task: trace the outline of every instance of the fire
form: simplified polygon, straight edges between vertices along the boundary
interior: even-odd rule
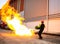
[[[9,3],[7,3],[2,7],[1,12],[1,20],[7,24],[10,29],[14,31],[17,35],[24,36],[30,36],[34,35],[34,31],[31,29],[29,29],[23,24],[24,18],[20,16],[20,15],[14,8],[9,5]],[[9,1],[8,0],[8,2],[9,2]]]

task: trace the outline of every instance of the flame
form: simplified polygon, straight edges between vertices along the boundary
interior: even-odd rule
[[[10,29],[14,31],[17,35],[24,36],[30,36],[34,35],[34,31],[33,30],[26,27],[23,23],[24,20],[26,20],[22,17],[20,15],[14,8],[9,5],[9,3],[7,3],[2,7],[1,12],[1,20],[7,24]]]

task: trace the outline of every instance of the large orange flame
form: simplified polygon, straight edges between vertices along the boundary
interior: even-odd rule
[[[1,20],[7,24],[10,29],[14,31],[17,35],[24,36],[31,36],[35,33],[34,32],[32,29],[28,29],[25,25],[23,25],[24,18],[19,15],[21,14],[18,14],[18,13],[13,7],[9,6],[9,3],[7,3],[2,7],[1,12]]]

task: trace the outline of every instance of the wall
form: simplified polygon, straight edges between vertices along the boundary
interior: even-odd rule
[[[39,26],[41,24],[41,20],[37,21],[27,22],[25,24],[28,28],[35,29],[36,31],[35,26]],[[44,32],[46,33],[48,31],[47,28],[47,20],[44,20],[45,27]]]
[[[49,15],[50,17],[48,23],[49,24],[48,27],[48,31],[49,33],[60,34],[60,22],[59,24],[60,20],[60,0],[49,0]]]
[[[42,8],[38,8],[38,6],[43,7],[44,5],[43,4],[45,4],[43,2],[46,2],[44,1],[42,2],[43,4],[42,4],[43,6],[39,5],[39,4],[41,4],[41,3],[39,3],[42,0],[36,1],[36,0],[33,0],[32,3],[31,0],[28,1],[26,0],[26,7],[25,7],[25,19],[27,17],[28,18],[28,22],[26,22],[26,26],[30,28],[34,29],[36,25],[40,24],[40,21],[41,21],[41,17],[39,17],[39,19],[37,19],[38,18],[38,16],[42,16],[42,19],[44,19],[45,25],[46,26],[44,32],[46,32],[46,33],[59,34],[60,35],[60,5],[59,4],[60,4],[60,0],[49,0],[49,11],[48,11],[49,12],[49,17],[48,17],[48,15],[47,15],[48,13],[43,15],[43,14],[41,15],[40,11],[44,13],[43,11],[41,11]],[[37,3],[37,6],[36,6],[36,3]],[[37,9],[34,8],[36,7]],[[37,13],[36,11],[38,11]],[[45,19],[44,17],[46,17]],[[48,20],[47,18],[49,18]],[[35,2],[33,3],[33,2]],[[27,10],[27,9],[29,9]],[[43,17],[43,16],[45,16]],[[34,18],[34,17],[36,17]],[[37,18],[35,19],[35,18]],[[31,19],[33,19],[31,20]],[[28,4],[27,4],[28,3]],[[32,17],[31,17],[32,16]],[[30,18],[31,17],[31,18]],[[33,17],[33,18],[32,18]],[[29,19],[30,18],[30,19]],[[37,19],[37,20],[36,20]],[[40,19],[40,20],[39,20]],[[29,21],[30,20],[30,21]]]
[[[47,27],[48,23],[47,25],[48,20],[47,22],[48,10],[48,0],[25,0],[24,3],[24,15],[26,23],[25,23],[28,28],[36,29],[35,28],[35,26],[39,24],[40,24],[41,19],[42,20],[46,20],[44,21],[46,26],[45,28],[45,31],[43,32],[47,32]],[[44,17],[45,16],[47,17]],[[42,17],[44,18],[41,18]]]
[[[48,28],[48,32],[51,33],[56,34],[60,34],[60,18],[55,18],[53,19],[49,19],[49,20],[48,24],[49,22]]]
[[[60,13],[60,0],[49,0],[49,12],[50,16],[52,14]]]
[[[47,4],[48,6],[47,2],[48,4],[47,0],[24,0],[24,11],[25,15],[24,15],[26,20],[33,18],[39,17],[40,16],[44,16],[48,14],[48,8]]]

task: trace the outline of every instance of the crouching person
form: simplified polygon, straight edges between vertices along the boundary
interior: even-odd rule
[[[44,22],[45,21],[41,21],[41,26],[40,24],[38,35],[40,40],[41,38],[42,40],[42,36],[41,35],[45,27]]]

